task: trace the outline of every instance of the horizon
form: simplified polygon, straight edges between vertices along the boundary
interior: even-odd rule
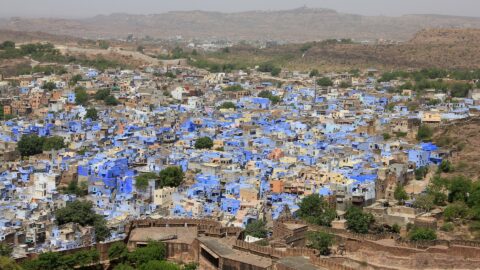
[[[145,15],[155,15],[173,12],[190,12],[195,11],[229,13],[254,12],[258,11],[269,12],[295,10],[305,7],[309,9],[324,9],[333,10],[339,13],[367,16],[375,16],[398,17],[406,15],[436,15],[470,17],[480,17],[477,11],[480,7],[480,2],[476,0],[405,0],[400,3],[381,0],[362,0],[361,4],[354,0],[305,0],[301,3],[292,3],[288,0],[244,0],[240,5],[234,2],[217,0],[180,0],[173,3],[159,3],[154,0],[138,0],[134,3],[122,0],[110,0],[96,1],[94,10],[88,4],[89,0],[82,2],[73,3],[60,0],[46,0],[41,3],[34,0],[0,0],[4,3],[0,14],[0,18],[7,19],[16,17],[25,18],[49,18],[84,19],[102,15],[106,16],[114,14]]]

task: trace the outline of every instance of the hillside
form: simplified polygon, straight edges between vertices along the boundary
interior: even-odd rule
[[[407,42],[398,44],[379,45],[347,44],[320,42],[305,44],[290,44],[263,49],[257,49],[246,46],[238,46],[230,49],[230,53],[213,53],[205,55],[204,59],[216,63],[234,63],[242,65],[251,66],[264,62],[271,62],[279,66],[287,67],[292,69],[307,70],[314,68],[322,70],[343,70],[353,68],[365,68],[374,67],[382,69],[423,68],[429,67],[473,69],[480,68],[480,29],[435,29],[420,31],[414,38]]]
[[[0,20],[0,29],[23,31],[38,31],[53,34],[65,35],[85,38],[124,38],[131,33],[138,37],[150,36],[157,38],[168,38],[180,35],[186,38],[217,39],[246,40],[280,40],[292,42],[301,42],[346,37],[358,40],[373,40],[377,39],[408,40],[417,32],[426,28],[480,28],[480,18],[432,15],[408,15],[397,17],[373,16],[367,16],[339,13],[333,10],[301,8],[292,10],[278,11],[256,11],[233,13],[227,13],[196,11],[180,12],[170,12],[162,14],[144,15],[116,14],[98,16],[86,19],[62,19],[42,18],[38,19],[16,18]]]
[[[452,162],[455,171],[443,176],[463,175],[467,176],[475,180],[479,180],[480,174],[480,153],[478,150],[480,147],[480,117],[476,116],[468,119],[454,121],[446,125],[436,129],[433,141],[439,145],[446,149],[452,150],[452,157],[448,159]]]

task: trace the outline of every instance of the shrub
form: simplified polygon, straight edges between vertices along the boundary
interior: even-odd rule
[[[198,149],[211,149],[213,146],[213,140],[211,138],[207,137],[200,137],[202,138],[198,138],[195,143],[195,148]]]
[[[374,222],[375,221],[373,215],[369,213],[365,213],[360,209],[356,207],[350,207],[347,211],[345,215],[345,216],[347,223],[347,228],[352,231],[356,233],[368,233],[370,227]]]
[[[437,236],[434,230],[433,230],[429,228],[418,227],[414,227],[410,232],[409,235],[409,239],[413,241],[427,241],[436,240]]]
[[[450,232],[454,230],[454,224],[450,222],[447,222],[443,224],[440,229],[443,231]]]

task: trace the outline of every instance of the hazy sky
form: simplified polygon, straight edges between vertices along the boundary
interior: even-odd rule
[[[381,15],[396,16],[406,14],[442,14],[480,17],[480,0],[0,0],[0,17],[20,16],[39,17],[86,17],[101,14],[106,14],[122,12],[138,14],[149,14],[180,10],[201,10],[230,12],[252,10],[276,10],[297,8],[303,6],[334,9],[340,12],[368,15]]]

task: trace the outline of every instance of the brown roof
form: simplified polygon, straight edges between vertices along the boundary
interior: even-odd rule
[[[191,244],[198,235],[197,228],[195,227],[150,227],[148,228],[137,228],[133,229],[130,236],[129,241],[134,242],[146,242],[150,240],[167,242],[178,243],[182,243]]]

